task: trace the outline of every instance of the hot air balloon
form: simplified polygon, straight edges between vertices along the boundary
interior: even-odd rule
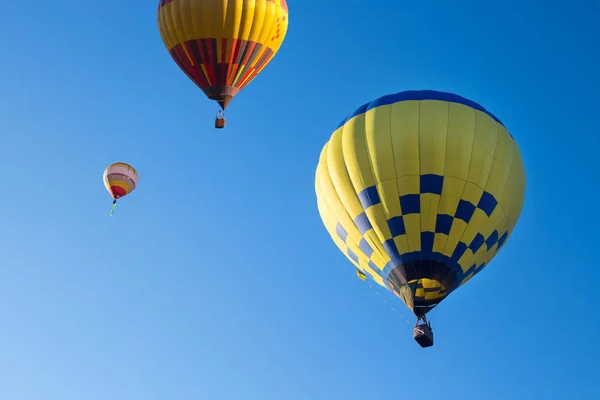
[[[225,127],[224,111],[233,98],[262,71],[278,51],[284,40],[288,26],[288,8],[286,0],[160,0],[158,10],[158,25],[163,42],[174,60],[183,71],[211,100],[215,100],[221,107],[215,120],[215,128]]]
[[[433,335],[426,314],[456,290],[484,269],[505,244],[513,230],[523,208],[526,177],[522,158],[517,143],[498,118],[478,104],[454,94],[428,90],[402,92],[381,97],[360,107],[340,124],[322,150],[316,172],[315,188],[319,213],[329,234],[337,246],[358,270],[398,296],[417,317],[413,338],[423,347],[433,346]]]
[[[116,204],[117,200],[129,194],[136,188],[138,180],[138,175],[136,170],[131,166],[125,163],[118,162],[110,165],[105,169],[103,177],[105,187],[113,199],[113,205],[110,214],[112,217]]]

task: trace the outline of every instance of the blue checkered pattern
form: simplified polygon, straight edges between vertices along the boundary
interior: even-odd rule
[[[360,249],[369,259],[368,265],[380,276],[387,286],[387,277],[375,263],[370,259],[374,251],[364,237],[363,237],[358,244],[358,246]],[[344,229],[339,222],[336,227],[336,232],[339,238],[347,245],[347,241],[348,235],[345,229]],[[359,265],[359,259],[357,255],[347,246],[347,255],[355,262]]]
[[[454,215],[438,214],[436,223],[435,232],[421,232],[421,250],[409,253],[400,254],[394,242],[395,237],[406,234],[404,215],[416,214],[420,213],[421,195],[429,193],[441,195],[445,176],[431,174],[420,176],[420,193],[400,196],[399,200],[402,216],[391,217],[387,222],[392,238],[384,242],[383,246],[391,260],[380,275],[387,285],[387,279],[392,269],[411,261],[437,261],[445,264],[456,273],[459,284],[472,273],[476,274],[485,267],[485,262],[480,265],[473,264],[465,273],[458,262],[468,248],[475,254],[484,244],[488,251],[497,244],[496,252],[503,246],[508,236],[508,231],[500,233],[496,229],[486,238],[478,233],[470,243],[459,242],[450,257],[432,250],[436,233],[449,234],[454,220],[459,219],[469,223],[476,209],[480,209],[489,217],[498,205],[497,198],[484,190],[477,204],[460,199]],[[370,257],[373,251],[364,238],[365,233],[372,228],[365,211],[355,218],[354,222],[363,236],[359,246],[366,256]],[[372,186],[357,194],[364,210],[381,202],[376,186]],[[348,233],[338,224],[337,232],[340,238],[345,241]],[[349,249],[349,256],[358,263],[358,257]],[[380,269],[370,262],[374,270],[379,273]]]

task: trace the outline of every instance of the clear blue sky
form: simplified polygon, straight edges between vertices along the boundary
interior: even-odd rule
[[[281,51],[265,71],[230,104],[227,129],[217,132],[211,127],[216,107],[179,70],[163,46],[156,24],[156,1],[56,1],[28,0],[3,3],[0,30],[0,172],[3,180],[0,267],[0,400],[343,400],[425,398],[468,399],[596,399],[600,355],[598,297],[598,145],[600,92],[598,49],[600,5],[592,1],[482,1],[312,0],[290,1],[290,29]],[[433,89],[454,92],[480,103],[503,120],[521,146],[528,179],[525,208],[512,238],[487,269],[447,299],[433,314],[437,345],[424,351],[413,342],[408,310],[388,293],[384,297],[400,311],[395,313],[355,274],[354,269],[332,242],[319,219],[314,192],[314,173],[321,148],[339,122],[358,106],[379,96],[408,89]],[[133,164],[141,174],[138,189],[118,205],[114,218],[108,217],[111,201],[102,184],[102,169],[115,160]]]

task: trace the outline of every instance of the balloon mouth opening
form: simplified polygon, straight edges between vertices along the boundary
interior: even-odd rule
[[[126,193],[124,189],[118,186],[112,186],[111,188],[111,192],[113,196],[114,199],[117,199],[123,197]]]
[[[239,89],[231,86],[226,86],[222,87],[210,87],[203,89],[208,98],[217,102],[224,111],[233,98],[239,91]]]
[[[387,280],[388,286],[393,293],[402,300],[415,315],[424,315],[432,309],[450,294],[454,290],[459,286],[459,280],[456,272],[445,263],[439,261],[429,260],[418,260],[406,262],[394,268],[390,273]]]

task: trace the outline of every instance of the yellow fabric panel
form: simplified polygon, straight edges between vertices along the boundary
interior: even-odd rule
[[[434,237],[434,240],[433,251],[437,253],[443,253],[448,237],[448,235],[443,233],[436,233]]]
[[[461,237],[461,241],[465,243],[471,243],[475,236],[482,231],[482,227],[485,225],[488,220],[488,216],[480,209],[476,209],[473,215]],[[489,235],[482,235],[485,237],[490,236]]]
[[[420,248],[420,242],[414,245],[419,247],[413,248],[410,247],[408,237],[405,233],[404,235],[400,235],[394,238],[394,242],[396,246],[400,253],[400,254],[404,254],[421,249]]]
[[[419,147],[420,175],[434,174],[443,176],[445,171],[446,140],[448,121],[448,103],[446,102],[429,100],[420,102],[419,113]]]
[[[490,218],[490,221],[494,221],[495,224],[497,224],[497,229],[500,234],[501,235],[507,232],[510,237],[510,224],[508,219],[505,215],[503,211],[500,211],[498,215],[502,216],[499,221],[499,222],[496,223],[497,219],[495,218]],[[494,217],[494,215],[491,216]]]
[[[392,138],[390,128],[391,106],[387,105],[370,110],[365,113],[365,125],[366,143],[374,177],[376,182],[385,182],[396,179]]]
[[[435,281],[429,279],[423,278],[425,279],[420,279],[418,280],[419,284],[424,288],[422,289],[428,289],[439,288],[440,285]]]
[[[498,200],[503,191],[509,176],[509,173],[512,165],[515,146],[513,145],[514,141],[510,137],[504,127],[499,127],[497,139],[497,143],[491,168],[485,188],[485,190],[493,195]]]
[[[494,158],[492,165],[485,189],[486,192],[491,193],[494,197],[498,199],[502,193],[505,185],[507,181],[508,177],[510,171],[511,163],[505,164],[495,159]]]
[[[454,215],[457,208],[466,184],[466,182],[460,179],[452,177],[445,177],[443,188],[438,211],[439,214]]]
[[[360,279],[364,281],[365,279],[366,281],[366,275],[362,272],[360,270],[356,270],[356,273],[359,278]]]
[[[337,220],[334,212],[328,204],[326,198],[320,190],[319,191],[320,195],[317,201],[317,207],[323,223],[328,232],[332,237],[336,241],[341,239],[336,235]],[[343,245],[342,247],[338,246],[345,254],[346,246],[342,241]]]
[[[509,133],[505,127],[501,125],[498,125],[497,137],[498,139],[494,156],[495,159],[500,162],[506,164],[512,163],[514,151],[518,149],[515,142],[513,138],[511,138]]]
[[[442,298],[446,295],[440,294],[441,291],[445,291],[446,289],[436,281],[430,279],[424,278],[417,281],[422,287],[417,289],[414,295],[418,297],[423,297],[427,300],[434,300]]]
[[[327,152],[325,149],[322,154],[322,162],[319,163],[317,174],[319,177],[320,191],[323,201],[328,205],[328,209],[332,215],[332,219],[339,222],[353,240],[358,243],[362,235],[355,225],[342,200],[338,195],[340,192],[336,190],[333,184],[333,176],[327,173],[332,170],[328,168],[327,156]],[[335,233],[335,226],[333,230]]]
[[[513,160],[509,174],[508,181],[500,198],[499,202],[504,208],[511,224],[515,224],[520,214],[524,201],[525,179],[524,168],[519,149],[515,146]]]
[[[340,128],[334,132],[327,146],[327,165],[329,174],[334,187],[345,209],[353,220],[363,212],[362,207],[358,199],[357,192],[354,187],[347,168],[344,157],[344,153],[342,149],[342,129]]]
[[[403,176],[399,175],[397,179],[397,183],[399,196],[402,196],[410,194],[419,194],[420,182],[420,177],[417,173],[417,175],[407,176]],[[406,214],[403,211],[402,214]]]
[[[334,241],[341,240],[337,235],[336,232],[337,221],[323,196],[321,194],[317,201],[317,207],[323,223],[325,227],[328,232],[332,237]],[[344,243],[342,251],[344,252],[346,246]]]
[[[238,38],[244,40],[250,40],[253,26],[253,22],[255,13],[255,3],[251,1],[243,1],[243,10],[242,15],[244,16],[240,21],[240,27],[238,33]]]
[[[454,220],[443,251],[442,254],[447,256],[451,256],[460,241],[460,237],[461,238],[468,225],[467,223],[461,220],[455,218]]]
[[[461,257],[458,262],[463,272],[463,273],[468,271],[472,265],[472,260],[473,254],[472,250],[468,248]],[[485,244],[484,246],[481,247],[485,247]]]
[[[350,177],[354,187],[355,193],[358,194],[366,188],[374,185],[375,181],[366,144],[365,115],[361,114],[347,122],[343,129],[342,144],[344,157],[348,171]]]
[[[263,3],[267,6],[266,7],[264,14],[263,24],[259,30],[257,39],[252,41],[266,44],[270,42],[270,38],[275,35],[275,28],[277,25],[277,19],[283,15],[279,12],[281,8],[276,6],[274,2]]]
[[[469,202],[473,204],[477,204],[483,193],[482,186],[478,186],[477,184],[470,182],[466,182],[465,186],[461,195],[461,199]]]
[[[467,179],[472,152],[475,133],[475,120],[473,112],[471,108],[461,104],[450,103],[448,120],[446,144],[445,173],[446,178],[451,177],[458,178],[463,185]]]
[[[267,5],[265,1],[260,1],[258,2],[254,2],[254,8],[253,12],[254,16],[253,21],[258,21],[265,20],[267,23],[270,22],[267,18]],[[261,35],[261,25],[253,23],[248,39],[251,41],[258,42]]]
[[[432,289],[434,288],[439,289],[446,289],[441,285],[437,281],[426,278],[422,278],[424,279],[420,279],[420,282],[424,289]]]
[[[373,233],[376,237],[375,244],[380,252],[384,253],[385,251],[381,245],[385,240],[393,238],[386,221],[386,217],[381,204],[378,204],[371,207],[365,211],[366,214],[373,227]],[[371,232],[367,233],[370,234]]]
[[[479,229],[479,233],[480,233],[486,238],[490,236],[494,230],[498,229],[502,221],[506,216],[503,208],[500,206],[498,206],[491,215]],[[504,233],[502,231],[500,234]]]
[[[380,196],[382,207],[385,215],[387,219],[389,219],[396,216],[400,216],[401,214],[400,204],[398,200],[399,196],[397,179],[393,179],[378,183],[377,190]],[[386,240],[390,238],[386,238]]]
[[[317,171],[317,178],[318,183],[317,188],[322,194],[327,203],[331,205],[331,209],[336,213],[336,218],[343,219],[344,214],[348,215],[347,209],[342,202],[334,185],[335,176],[330,173],[329,162],[327,156],[327,147],[325,147],[320,158],[321,159]],[[351,222],[352,220],[350,216],[348,216],[348,220],[344,222]]]
[[[228,0],[226,4],[226,10],[224,14],[224,32],[227,32],[231,34],[231,38],[240,38],[240,32],[243,20],[242,19],[244,3],[242,0]],[[227,46],[225,56],[227,61],[230,59],[232,51],[233,50],[231,46]]]
[[[427,193],[420,196],[421,216],[420,227],[421,231],[435,232],[438,210],[441,196],[436,194]]]
[[[477,251],[472,257],[470,261],[471,265],[475,264],[475,265],[479,266],[483,263],[486,262],[486,258],[488,253],[486,245],[484,243]]]
[[[392,142],[394,154],[395,168],[395,176],[400,177],[412,176],[417,178],[416,180],[418,186],[418,178],[420,172],[419,155],[418,151],[419,145],[419,101],[406,101],[397,103],[391,105],[391,114],[390,119],[391,131],[395,133],[392,137]],[[398,185],[400,194],[403,194],[404,185]],[[418,193],[418,187],[414,193]]]
[[[421,239],[420,235],[421,229],[421,218],[420,214],[410,214],[403,217],[406,230],[406,234],[408,242],[409,247],[412,252],[421,250]]]
[[[222,38],[221,29],[223,25],[224,13],[222,1],[216,0],[201,1],[189,0],[177,0],[178,10],[175,10],[175,2],[171,3],[173,10],[169,10],[175,15],[180,16],[187,15],[187,20],[180,29],[177,30],[180,42],[192,40],[199,38]],[[177,19],[174,15],[171,19]],[[187,8],[187,13],[183,11]]]
[[[180,41],[178,32],[182,30],[183,25],[181,21],[172,17],[173,11],[173,5],[172,3],[160,8],[158,14],[158,19],[159,31],[165,45],[168,49],[171,49],[177,45]],[[201,4],[196,4],[196,6],[201,6]],[[189,10],[193,11],[194,9]]]
[[[385,252],[386,251],[380,252],[376,250],[371,256],[371,261],[380,269],[378,270],[383,270],[386,264],[389,260],[389,258]],[[376,249],[375,247],[372,248]]]
[[[365,234],[364,237],[365,240],[374,251],[371,256],[371,260],[377,265],[381,268],[383,268],[385,259],[386,263],[389,259],[389,257],[383,248],[380,240],[374,230],[371,230]]]
[[[487,180],[492,163],[497,140],[497,128],[498,124],[485,114],[481,112],[475,111],[475,126],[476,130],[471,157],[471,161],[468,176],[468,180],[482,189],[485,188]]]

